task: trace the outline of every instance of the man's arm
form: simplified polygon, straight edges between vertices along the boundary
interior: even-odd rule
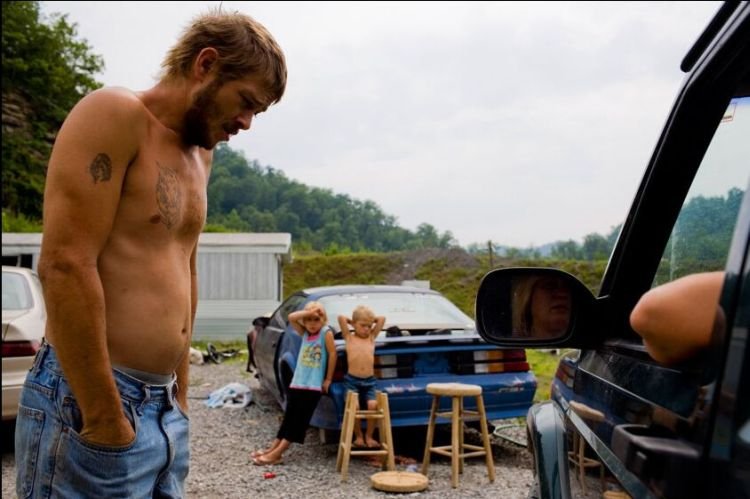
[[[198,241],[196,244],[191,255],[190,261],[191,283],[191,316],[189,332],[190,336],[187,342],[184,355],[176,370],[178,390],[176,394],[177,402],[186,414],[188,410],[188,398],[187,398],[189,382],[189,353],[194,331],[194,326],[198,300],[197,252],[198,248]]]
[[[44,231],[39,266],[48,314],[46,336],[56,350],[61,366],[81,410],[83,422],[81,437],[90,442],[116,446],[129,444],[134,438],[134,432],[122,409],[121,400],[113,378],[107,345],[105,305],[103,288],[97,266],[97,260],[111,232],[127,168],[137,153],[142,121],[136,98],[128,96],[119,91],[100,90],[84,98],[70,113],[58,134],[49,163],[44,196]]]
[[[323,392],[327,394],[334,374],[337,358],[333,333],[330,329],[328,329],[326,335],[325,341],[328,354],[327,370],[323,384]]]
[[[724,272],[710,272],[689,275],[654,288],[643,295],[630,315],[630,322],[633,330],[643,337],[648,352],[655,360],[667,364],[672,364],[688,359],[709,345],[714,323],[720,310],[718,303],[724,276]]]

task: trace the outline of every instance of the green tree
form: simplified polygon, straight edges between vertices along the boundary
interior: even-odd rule
[[[222,226],[226,229],[237,230],[243,226],[252,231],[281,231],[290,232],[295,243],[314,250],[332,253],[374,251],[385,252],[402,250],[408,248],[452,248],[456,242],[451,232],[440,233],[436,228],[428,224],[421,224],[415,233],[399,227],[394,217],[386,215],[377,204],[371,201],[360,201],[324,188],[310,187],[287,178],[282,172],[271,167],[262,167],[255,161],[249,162],[242,153],[234,151],[224,143],[215,149],[213,167],[208,189],[208,223],[213,231]]]
[[[32,219],[41,217],[46,165],[54,138],[66,114],[84,95],[102,85],[93,78],[104,66],[101,56],[93,54],[87,41],[77,39],[76,25],[68,22],[65,15],[55,14],[43,20],[38,1],[11,1],[2,3],[2,96],[4,123],[2,138],[2,185],[3,209],[15,214],[24,214]],[[6,114],[16,117],[15,126],[6,127]]]

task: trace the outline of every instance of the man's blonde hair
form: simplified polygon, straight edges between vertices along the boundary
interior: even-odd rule
[[[170,49],[162,63],[163,72],[162,77],[169,80],[188,75],[192,64],[202,49],[212,47],[218,51],[218,74],[221,81],[231,81],[245,78],[252,75],[258,75],[264,83],[271,100],[265,104],[269,105],[278,102],[283,95],[286,86],[287,72],[284,54],[275,40],[266,28],[249,16],[238,12],[229,13],[212,8],[208,13],[197,16],[183,32],[176,44]]]
[[[352,316],[352,320],[356,322],[357,321],[366,321],[373,322],[375,318],[374,312],[368,307],[364,305],[358,305],[354,310]]]

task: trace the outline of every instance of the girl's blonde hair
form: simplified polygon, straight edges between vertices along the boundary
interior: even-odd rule
[[[323,322],[325,325],[328,321],[327,313],[324,307],[320,302],[316,301],[312,301],[310,302],[309,302],[305,305],[304,310],[310,310],[314,308],[315,307],[319,307],[322,312],[323,318],[322,316]]]
[[[275,40],[265,27],[249,16],[238,12],[229,13],[216,9],[211,9],[208,13],[197,16],[183,32],[176,44],[169,50],[162,64],[162,77],[169,80],[187,75],[196,57],[202,49],[210,47],[216,49],[219,55],[217,63],[220,81],[229,81],[241,79],[254,75],[259,76],[263,82],[269,95],[270,101],[264,104],[270,105],[279,101],[284,93],[287,77],[287,71],[284,54]]]
[[[512,295],[512,331],[515,336],[527,336],[530,334],[532,325],[531,308],[531,299],[534,288],[537,283],[541,278],[537,276],[525,276],[513,282]]]

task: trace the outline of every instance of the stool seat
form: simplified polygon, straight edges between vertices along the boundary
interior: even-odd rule
[[[482,386],[451,382],[453,383],[429,383],[426,387],[426,392],[434,395],[449,396],[480,396],[482,393]]]
[[[426,477],[432,453],[446,456],[451,458],[451,481],[453,489],[458,486],[458,474],[463,472],[464,458],[484,456],[490,482],[494,482],[495,474],[485,409],[482,396],[482,386],[460,383],[431,383],[426,386],[426,392],[433,395],[433,399],[428,428],[423,462],[421,471]],[[436,421],[438,417],[451,419],[451,445],[445,446],[433,446],[433,440]],[[464,433],[463,424],[468,419],[478,417],[480,421],[482,446],[478,446],[464,443]],[[451,410],[446,412],[439,412],[439,402],[441,396],[451,397]],[[464,409],[463,397],[475,397],[477,410],[473,411]]]

